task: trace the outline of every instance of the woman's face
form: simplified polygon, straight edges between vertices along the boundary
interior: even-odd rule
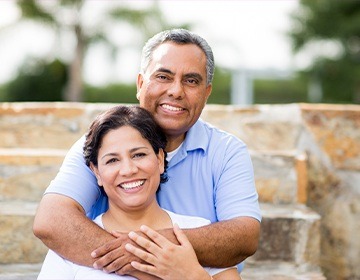
[[[97,179],[99,185],[104,187],[104,189],[109,198],[110,206],[114,206],[126,211],[137,210],[144,208],[152,203],[156,202],[156,192],[160,183],[160,174],[164,172],[164,154],[162,150],[156,155],[149,141],[143,138],[139,131],[129,126],[124,126],[116,129],[111,130],[103,137],[98,154],[98,166],[91,165],[92,170],[95,172]]]

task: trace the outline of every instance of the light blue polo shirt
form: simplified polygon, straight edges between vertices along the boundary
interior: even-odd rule
[[[246,145],[233,135],[218,129],[199,119],[188,132],[182,146],[169,163],[167,171],[169,179],[166,183],[162,184],[158,193],[158,200],[161,207],[179,214],[203,217],[213,222],[230,219],[235,217],[244,216],[253,217],[261,222],[261,214],[258,202],[258,195],[255,188],[252,162]],[[46,191],[46,193],[59,193],[70,197],[80,203],[89,217],[93,219],[107,209],[107,198],[99,189],[94,175],[86,165],[82,154],[85,138],[81,137],[73,146],[68,153],[59,172]]]

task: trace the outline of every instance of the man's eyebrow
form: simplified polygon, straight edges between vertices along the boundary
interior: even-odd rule
[[[157,69],[156,72],[168,73],[169,74],[174,75],[176,74],[169,69],[161,67],[162,68]]]
[[[194,78],[198,80],[199,82],[203,81],[203,79],[202,75],[198,74],[200,73],[192,72],[194,73],[188,73],[184,75],[184,78]]]

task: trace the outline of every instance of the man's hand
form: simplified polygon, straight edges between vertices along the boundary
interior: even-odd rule
[[[159,278],[149,274],[136,270],[130,263],[133,261],[141,262],[142,260],[129,252],[125,250],[125,244],[133,244],[134,247],[137,244],[128,237],[128,233],[113,231],[112,234],[116,239],[105,244],[92,252],[91,255],[92,257],[97,259],[94,263],[94,268],[103,270],[108,273],[114,272],[119,275],[130,275],[138,279],[145,280],[154,280]]]
[[[131,273],[134,269],[130,264],[131,261],[140,261],[137,257],[127,251],[126,251],[124,247],[126,243],[133,243],[131,239],[129,239],[128,234],[115,231],[111,234],[117,238],[109,242],[98,248],[91,253],[91,256],[96,259],[93,266],[97,269],[100,269],[108,273],[116,272],[117,274],[122,275]]]

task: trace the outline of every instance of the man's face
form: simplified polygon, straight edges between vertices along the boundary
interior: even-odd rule
[[[170,42],[166,42],[157,47],[153,52],[152,59],[145,73],[138,76],[137,84],[138,92],[137,97],[142,107],[150,111],[159,125],[163,128],[168,137],[176,137],[183,136],[199,118],[209,96],[211,92],[211,85],[206,86],[206,57],[203,51],[197,46],[193,44],[180,45]]]

